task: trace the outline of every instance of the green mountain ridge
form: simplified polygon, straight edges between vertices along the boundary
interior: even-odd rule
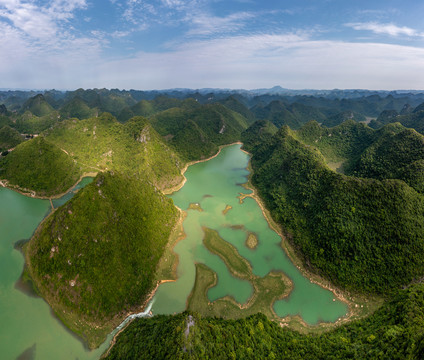
[[[23,142],[23,139],[18,131],[14,129],[7,125],[6,125],[0,128],[0,152],[13,148],[22,142]]]
[[[68,120],[61,123],[46,133],[46,138],[50,141],[63,149],[86,171],[91,172],[96,171],[115,170],[131,174],[144,174],[152,179],[153,183],[161,189],[176,185],[181,179],[180,170],[183,164],[177,155],[163,143],[162,139],[144,118],[137,117],[124,124],[119,123],[112,115],[103,112],[101,116],[83,120]]]
[[[257,119],[266,120],[271,122],[279,128],[284,125],[287,125],[294,129],[298,129],[305,123],[311,120],[315,120],[321,122],[326,119],[325,115],[321,113],[318,109],[298,103],[286,104],[281,101],[275,100],[264,107],[261,103],[250,109],[255,115]]]
[[[241,134],[248,126],[248,121],[240,114],[228,109],[222,105],[217,103],[215,104],[202,105],[194,108],[185,109],[181,108],[172,108],[162,112],[150,118],[149,121],[156,130],[163,136],[168,139],[168,144],[174,148],[186,161],[190,161],[197,160],[209,157],[218,151],[219,146],[234,142],[239,141]]]
[[[141,305],[154,285],[153,275],[178,215],[171,201],[160,193],[182,182],[181,170],[187,162],[205,159],[215,154],[220,146],[241,140],[245,149],[251,153],[252,181],[260,196],[308,269],[347,291],[384,296],[389,301],[372,316],[320,335],[301,335],[291,330],[281,329],[261,315],[238,321],[203,319],[192,313],[199,328],[185,338],[186,314],[137,320],[120,336],[109,358],[135,358],[146,357],[217,358],[297,358],[420,358],[424,351],[423,315],[423,284],[399,290],[415,282],[422,282],[424,271],[424,139],[424,112],[421,105],[407,103],[408,97],[373,95],[356,99],[333,99],[303,96],[287,97],[272,95],[249,97],[197,92],[195,98],[172,98],[155,93],[99,89],[87,90],[79,89],[74,92],[53,92],[28,98],[18,113],[0,108],[0,147],[18,141],[19,133],[42,133],[39,137],[16,145],[16,149],[0,161],[0,177],[19,187],[33,191],[39,196],[51,196],[66,191],[86,172],[98,173],[95,181],[47,218],[28,245],[27,256],[31,273],[40,291],[66,325],[94,346],[130,311]],[[381,115],[368,126],[357,122],[377,112]],[[23,103],[23,98],[9,99],[11,104]]]
[[[267,142],[248,149],[253,155],[251,162],[253,170],[252,182],[265,202],[273,217],[282,226],[307,265],[341,287],[355,291],[387,294],[424,274],[424,262],[421,255],[424,250],[424,240],[422,230],[424,223],[424,197],[401,180],[393,179],[380,181],[373,179],[358,178],[336,173],[329,168],[321,151],[298,140],[299,135],[284,126]],[[344,155],[355,150],[354,140],[335,150],[327,142],[324,148],[328,154]],[[362,129],[364,135],[372,131],[361,124],[357,124],[356,130]],[[336,128],[321,130],[335,132]],[[350,124],[341,124],[342,129]]]
[[[74,185],[80,177],[81,171],[78,165],[66,154],[58,147],[50,142],[42,136],[29,140],[17,146],[15,150],[7,155],[8,156],[0,160],[0,178],[7,179],[10,185],[15,185],[22,189],[27,189],[27,191],[34,191],[40,196],[49,196],[59,194],[64,192]]]
[[[48,102],[47,102],[42,94],[39,94],[29,99],[23,104],[21,109],[20,112],[23,113],[26,111],[30,111],[33,115],[40,117],[47,115],[53,111],[54,110]]]

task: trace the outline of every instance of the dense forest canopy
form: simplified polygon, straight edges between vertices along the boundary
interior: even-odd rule
[[[69,315],[60,317],[68,326],[86,339],[92,347],[97,346],[126,313],[143,302],[155,285],[155,271],[179,214],[162,192],[182,183],[181,171],[188,162],[206,159],[217,153],[220,146],[239,141],[251,155],[252,183],[276,222],[308,270],[332,282],[342,290],[366,295],[377,294],[387,301],[375,314],[320,335],[302,335],[290,329],[283,329],[260,314],[241,320],[205,319],[196,313],[136,320],[121,335],[107,358],[226,358],[422,358],[424,350],[423,314],[424,235],[424,92],[378,92],[357,90],[297,91],[276,88],[271,90],[181,90],[149,91],[96,89],[68,91],[0,91],[0,179],[5,185],[36,196],[52,196],[65,192],[85,174],[97,174],[96,179],[43,222],[26,249],[29,271],[38,289],[58,314],[65,309]],[[187,336],[184,330],[190,315],[196,324]]]

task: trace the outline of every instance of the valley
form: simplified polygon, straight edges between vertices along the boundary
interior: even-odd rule
[[[221,336],[240,337],[225,350],[235,358],[261,357],[294,358],[314,352],[369,358],[384,352],[419,358],[424,345],[419,329],[424,322],[422,301],[424,202],[424,141],[420,125],[424,120],[420,94],[363,95],[338,101],[332,97],[229,94],[224,91],[209,94],[174,92],[174,98],[163,94],[80,89],[75,92],[38,94],[14,104],[13,112],[4,107],[1,114],[0,145],[12,151],[0,158],[0,179],[6,188],[0,188],[0,231],[5,273],[1,279],[3,312],[0,319],[10,324],[10,331],[3,329],[8,359],[24,355],[34,359],[65,358],[97,359],[106,351],[113,336],[116,343],[107,353],[106,358],[142,357],[146,347],[155,357],[171,350],[187,359],[186,348],[195,359],[216,354]],[[12,334],[34,315],[38,317],[19,340]],[[131,320],[116,336],[116,329],[129,314],[142,313],[147,318]],[[387,115],[385,107],[401,112],[406,101],[410,108],[407,113]],[[146,329],[161,333],[156,346],[150,343],[151,335]],[[185,320],[195,319],[189,334],[184,335]],[[31,285],[45,301],[27,295]],[[248,335],[256,344],[254,350],[243,342]],[[16,243],[23,249],[26,262],[13,247]],[[25,319],[12,316],[25,307]],[[48,343],[41,339],[54,333],[54,339]],[[24,140],[23,132],[39,136]],[[372,116],[377,118],[366,125],[363,119]],[[49,324],[45,330],[39,330],[45,320]],[[27,223],[18,231],[20,221]]]

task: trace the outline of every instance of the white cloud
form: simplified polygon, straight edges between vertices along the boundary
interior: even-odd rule
[[[270,87],[277,84],[290,88],[319,88],[424,89],[424,77],[418,76],[424,72],[424,49],[415,47],[376,43],[356,43],[337,41],[312,40],[307,35],[289,34],[263,34],[247,36],[235,36],[209,40],[187,42],[161,53],[140,52],[131,57],[112,60],[105,59],[100,55],[101,41],[89,39],[75,39],[70,48],[62,55],[57,51],[48,56],[39,53],[35,56],[25,47],[15,30],[9,27],[0,29],[7,32],[7,41],[0,39],[0,49],[18,41],[11,59],[4,57],[0,58],[0,77],[3,83],[10,87],[41,88],[64,88],[73,89],[81,87],[90,88],[94,87],[152,89],[179,87],[199,88],[204,87],[247,88]]]
[[[188,87],[194,88],[207,87],[248,88],[269,87],[278,84],[291,88],[358,88],[381,89],[424,89],[424,79],[416,74],[424,73],[424,49],[406,46],[372,43],[353,43],[333,41],[316,41],[296,35],[264,35],[231,37],[206,41],[198,41],[183,45],[167,53],[140,53],[134,58],[104,63],[99,67],[98,77],[102,79],[101,86],[111,87],[148,89],[153,88]],[[86,87],[100,86],[99,84],[87,83]]]
[[[387,24],[378,23],[374,22],[369,22],[365,23],[348,23],[344,25],[352,28],[356,30],[362,30],[371,31],[377,34],[383,34],[392,36],[396,36],[405,35],[410,37],[423,36],[424,35],[420,33],[416,30],[405,26],[400,27],[391,23]]]
[[[91,37],[74,35],[68,21],[73,18],[75,10],[86,8],[86,0],[53,0],[47,5],[37,6],[37,1],[7,0],[0,0],[0,53],[8,55],[0,57],[0,73],[4,82],[10,84],[23,84],[27,83],[29,87],[39,88],[46,81],[55,82],[60,85],[64,80],[73,81],[79,75],[74,73],[75,69],[81,69],[81,77],[84,72],[83,68],[91,61],[95,61],[100,58],[100,53],[106,41],[93,35]],[[72,77],[67,75],[73,73]]]
[[[213,16],[203,13],[190,15],[188,21],[192,26],[191,30],[188,31],[187,35],[209,35],[219,33],[228,33],[239,30],[245,26],[245,22],[250,19],[254,17],[254,13],[244,12],[240,12],[231,14],[225,17],[221,17]]]
[[[184,6],[185,6],[185,2],[182,0],[162,0],[162,3],[167,6],[171,8],[180,8]]]
[[[15,27],[23,32],[27,36],[40,39],[52,38],[57,35],[60,28],[61,21],[65,21],[73,17],[73,11],[87,7],[86,0],[54,0],[45,6],[37,6],[35,2],[16,0],[0,0],[0,18],[9,20]]]
[[[264,34],[233,36],[258,14],[246,12],[235,13],[222,17],[211,15],[206,8],[190,8],[189,4],[197,4],[197,1],[161,0],[162,8],[151,8],[151,4],[138,0],[125,0],[122,12],[131,7],[132,13],[127,14],[138,23],[129,29],[116,27],[109,33],[94,30],[88,35],[79,35],[71,29],[70,22],[76,11],[87,6],[86,0],[51,0],[49,8],[45,5],[37,6],[37,1],[11,0],[0,0],[0,54],[8,54],[0,57],[0,76],[3,86],[30,88],[65,88],[72,89],[83,87],[136,88],[140,89],[182,87],[198,88],[203,87],[251,88],[268,87],[278,84],[292,88],[321,88],[424,89],[424,79],[421,75],[424,71],[424,49],[417,47],[386,44],[314,40],[306,33]],[[188,35],[178,43],[169,46],[162,52],[141,52],[112,60],[105,57],[102,53],[110,38],[120,39],[128,36],[131,32],[149,26],[139,12],[158,22],[168,19],[160,12],[166,7],[179,14],[178,20],[189,26]],[[391,24],[365,23],[352,23],[346,25],[358,30],[366,30],[393,36],[421,36],[416,30]]]

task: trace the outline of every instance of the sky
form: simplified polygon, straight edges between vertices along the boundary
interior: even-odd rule
[[[424,0],[418,0],[159,0],[0,0],[0,88],[45,89],[71,90],[79,88],[117,88],[122,89],[219,88],[246,89],[269,88],[277,85],[291,89],[371,89],[375,90],[424,89]]]

